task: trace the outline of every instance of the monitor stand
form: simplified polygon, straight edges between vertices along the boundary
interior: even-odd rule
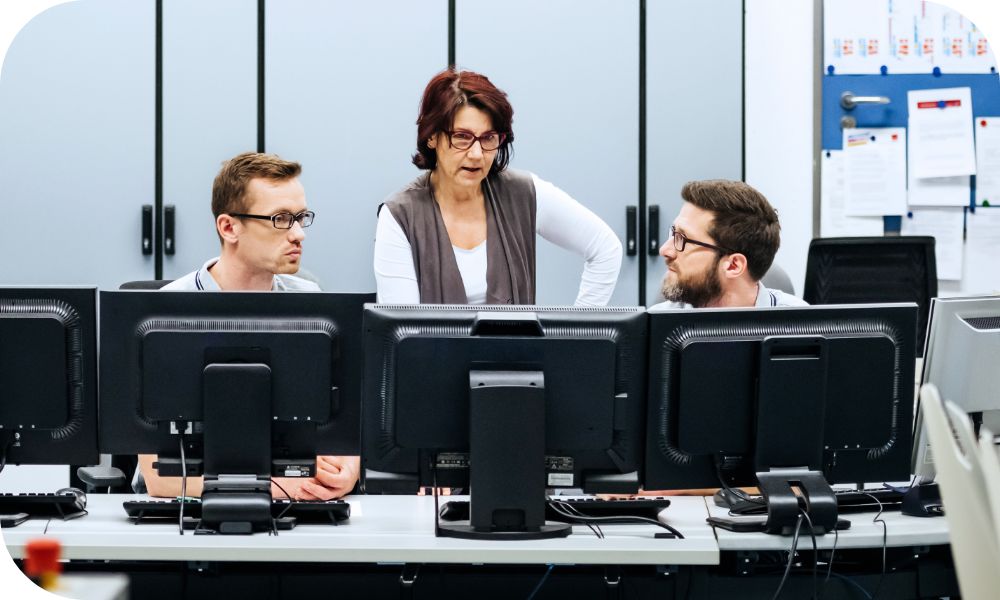
[[[271,510],[271,369],[265,364],[241,363],[213,363],[205,366],[203,376],[204,404],[204,483],[202,495],[202,527],[213,529],[222,534],[249,534],[255,531],[269,531],[275,528]]]
[[[437,536],[471,539],[499,539],[522,540],[542,539],[568,536],[572,529],[569,524],[545,522],[545,401],[544,374],[539,371],[470,371],[469,425],[470,522],[438,523]]]

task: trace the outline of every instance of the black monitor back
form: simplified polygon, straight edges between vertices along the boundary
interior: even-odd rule
[[[169,422],[202,422],[203,368],[209,364],[242,363],[268,365],[271,375],[272,417],[275,422],[275,458],[281,457],[283,443],[289,453],[299,452],[302,441],[318,454],[356,455],[360,449],[361,343],[361,319],[363,303],[373,300],[372,294],[235,292],[114,291],[101,293],[102,316],[101,405],[102,451],[121,454],[176,452],[178,440],[169,431]]]
[[[902,236],[898,237],[866,237],[820,238],[812,240],[808,252],[803,299],[811,305],[904,302],[915,302],[919,307],[917,327],[917,354],[922,355],[927,327],[930,300],[938,295],[938,287],[934,238],[930,236]]]
[[[365,376],[363,454],[369,491],[408,491],[419,484],[450,486],[468,486],[470,371],[535,371],[544,373],[546,486],[581,487],[588,489],[636,488],[641,468],[643,437],[646,321],[642,308],[564,308],[521,306],[437,306],[373,305],[365,310]]]
[[[756,485],[755,472],[774,467],[803,467],[822,472],[829,483],[906,480],[909,474],[913,396],[916,305],[909,304],[779,308],[683,310],[650,313],[650,377],[646,479],[647,490],[719,487],[719,467],[730,485]]]
[[[12,464],[95,464],[98,458],[97,411],[96,289],[92,287],[64,288],[24,288],[2,287],[0,291],[0,445],[5,445],[18,436],[7,452],[6,461]]]

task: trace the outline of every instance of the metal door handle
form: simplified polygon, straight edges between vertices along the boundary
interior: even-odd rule
[[[635,256],[637,253],[637,206],[630,205],[626,207],[626,256]]]
[[[659,231],[659,212],[658,205],[649,205],[648,210],[647,230],[648,244],[647,250],[649,256],[658,256],[660,244],[658,237]]]
[[[887,104],[891,102],[890,98],[886,96],[856,96],[850,91],[846,91],[841,95],[840,104],[846,110],[851,110],[860,104]]]
[[[153,206],[148,203],[142,206],[142,212],[141,249],[143,255],[153,255]]]
[[[164,208],[164,255],[175,255],[175,205],[166,205]]]

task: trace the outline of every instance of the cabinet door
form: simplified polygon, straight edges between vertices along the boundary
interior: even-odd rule
[[[658,206],[660,217],[656,238],[661,245],[681,205],[680,191],[685,182],[698,179],[742,179],[743,122],[742,0],[712,0],[708,2],[675,2],[667,0],[649,0],[646,4],[646,37],[647,93],[646,142],[647,204]],[[662,257],[647,255],[647,306],[661,301],[660,288],[666,269]],[[650,245],[647,237],[644,250]]]
[[[402,188],[420,173],[409,160],[416,147],[416,117],[423,88],[435,73],[447,67],[448,17],[447,1],[376,0],[365,2],[313,0],[286,0],[266,3],[266,149],[303,165],[302,180],[309,206],[318,214],[304,244],[303,267],[317,277],[327,291],[369,292],[375,289],[372,261],[377,207],[388,195]]]
[[[174,237],[164,239],[163,278],[174,279],[198,268],[208,259],[219,254],[220,247],[211,210],[212,184],[222,162],[242,152],[255,150],[257,143],[257,0],[169,0],[163,4],[162,34],[163,104],[163,206],[174,208]]]
[[[459,67],[481,72],[508,95],[514,110],[514,151],[510,166],[530,171],[564,190],[611,225],[625,246],[627,205],[638,205],[638,99],[639,3],[616,0],[509,0],[501,4],[468,0],[456,1],[456,62]],[[572,304],[578,291],[583,262],[579,257],[539,238],[537,258],[537,303],[542,304]],[[634,305],[638,303],[638,261],[643,256],[625,257],[611,304]]]
[[[0,205],[4,224],[0,239],[0,284],[96,284],[106,289],[117,288],[122,281],[153,278],[153,257],[142,253],[142,205],[154,203],[154,125],[155,3],[151,0],[95,0],[58,5],[36,17],[17,35],[6,56],[0,87]]]

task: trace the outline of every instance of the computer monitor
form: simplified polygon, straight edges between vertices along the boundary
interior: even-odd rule
[[[642,456],[645,382],[646,316],[642,308],[563,308],[524,306],[373,305],[365,308],[365,374],[363,452],[367,488],[383,490],[395,481],[397,492],[416,492],[418,485],[470,487],[470,524],[441,524],[440,536],[522,539],[567,535],[568,526],[544,523],[545,487],[583,488],[587,492],[633,492],[638,490]]]
[[[101,291],[101,450],[107,453],[156,454],[160,476],[203,475],[202,523],[223,532],[241,533],[272,528],[270,477],[304,477],[314,475],[316,454],[357,455],[360,449],[361,343],[361,318],[364,302],[374,300],[373,294],[231,292]]]
[[[969,414],[976,426],[985,422],[992,431],[1000,431],[1000,313],[1000,295],[975,297],[936,298],[932,300],[921,382],[935,384],[938,388],[941,398],[954,402]],[[933,453],[918,409],[914,429],[913,467],[915,473],[923,478],[935,476]]]
[[[97,415],[96,287],[0,287],[0,464],[95,464],[98,460]]]
[[[799,516],[799,502],[792,494],[792,485],[803,489],[814,527],[827,532],[837,524],[836,504],[829,483],[907,480],[909,476],[917,308],[914,303],[900,304],[744,309],[674,310],[650,313],[650,352],[645,485],[647,489],[672,489],[759,485],[768,505],[768,532],[790,532]]]

